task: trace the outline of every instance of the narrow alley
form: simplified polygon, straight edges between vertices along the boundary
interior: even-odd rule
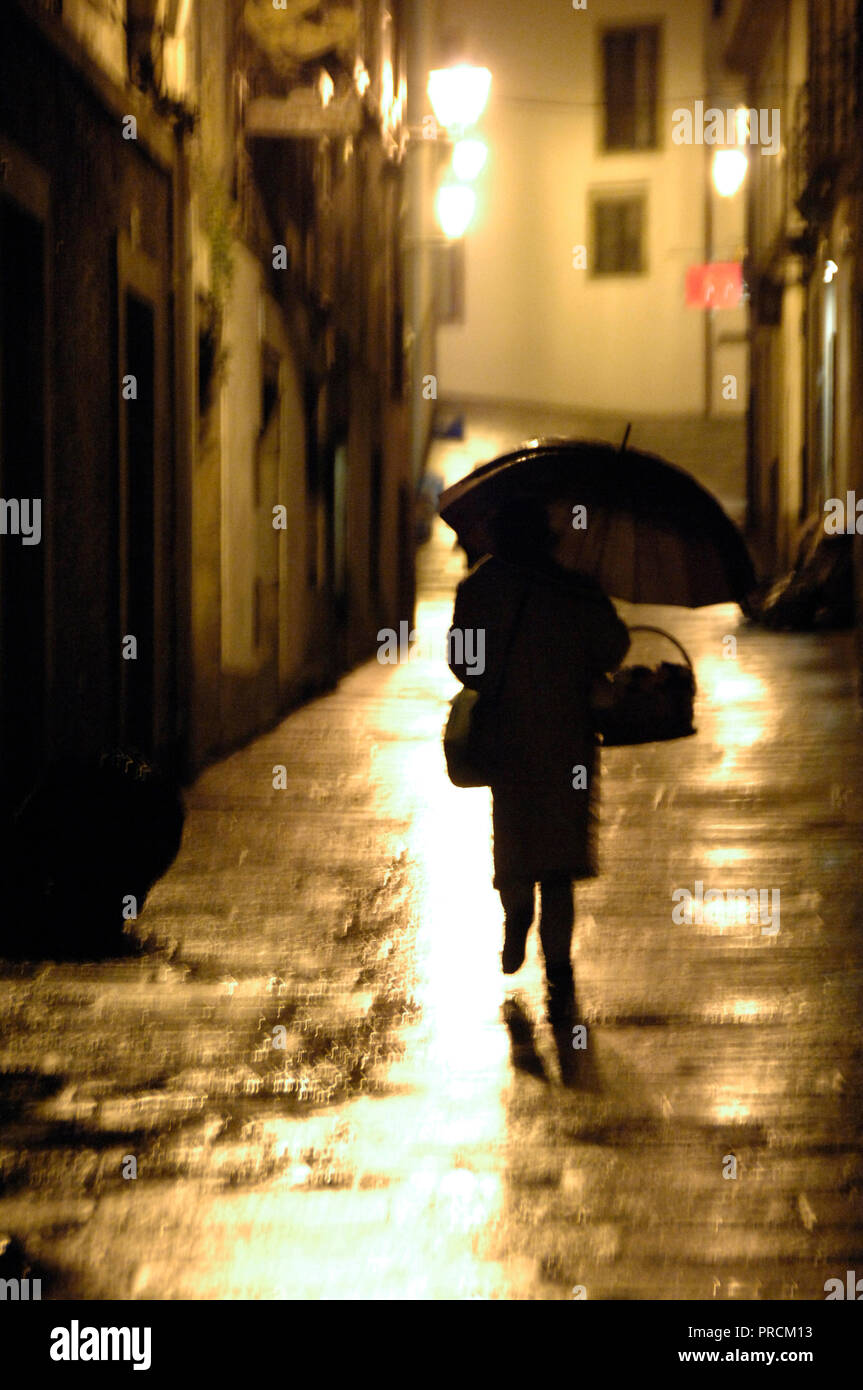
[[[509,982],[500,974],[501,910],[491,884],[489,792],[456,790],[446,779],[440,732],[455,685],[442,653],[463,555],[440,519],[420,555],[416,656],[395,666],[372,659],[248,746],[205,771],[190,791],[182,852],[149,898],[138,928],[152,945],[144,958],[82,965],[4,965],[0,1228],[14,1232],[51,1278],[48,1297],[99,1299],[823,1299],[824,1282],[863,1260],[860,1048],[863,771],[851,633],[780,635],[749,626],[733,604],[704,610],[639,609],[639,618],[668,627],[692,653],[698,684],[695,737],[603,753],[601,877],[576,889],[575,975],[588,1044],[575,1069],[544,1020],[541,968],[533,935],[524,969]],[[703,888],[778,890],[773,933],[742,919],[730,902],[703,922],[675,923],[673,892]],[[450,482],[500,444],[486,426],[434,446],[430,470]]]

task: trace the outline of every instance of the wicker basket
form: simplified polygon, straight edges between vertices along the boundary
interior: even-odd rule
[[[596,731],[601,735],[603,746],[617,746],[671,740],[694,734],[693,716],[696,685],[691,659],[682,644],[664,629],[643,625],[634,625],[629,632],[652,632],[671,642],[683,656],[685,664],[678,662],[663,662],[658,666],[626,665],[595,688],[592,703]]]

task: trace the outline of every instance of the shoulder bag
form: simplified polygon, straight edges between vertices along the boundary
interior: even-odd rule
[[[478,691],[464,686],[452,700],[443,735],[444,752],[448,776],[456,787],[469,788],[490,785],[491,770],[478,754],[476,734],[481,701],[483,715],[498,698],[516,630],[521,619],[530,585],[524,587],[517,606],[514,619],[508,631],[504,654],[491,691]]]

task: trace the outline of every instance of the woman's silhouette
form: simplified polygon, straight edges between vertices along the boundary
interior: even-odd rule
[[[534,885],[540,888],[540,937],[545,958],[549,1019],[558,1023],[574,1014],[574,984],[570,955],[574,913],[572,880],[596,876],[595,811],[599,767],[589,696],[594,680],[618,666],[629,647],[629,634],[606,594],[591,577],[565,568],[559,561],[561,545],[550,524],[547,507],[529,496],[503,505],[492,522],[494,554],[477,563],[457,588],[453,626],[458,629],[484,629],[487,664],[481,676],[453,660],[450,667],[463,685],[493,693],[475,707],[476,751],[492,772],[495,883],[506,915],[502,967],[508,975],[520,969],[534,913]]]

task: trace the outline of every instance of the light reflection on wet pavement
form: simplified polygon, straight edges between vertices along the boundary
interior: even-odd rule
[[[602,878],[577,888],[576,977],[589,1054],[576,1053],[544,1023],[541,966],[533,936],[504,1018],[500,906],[491,886],[489,794],[452,788],[444,773],[439,734],[456,683],[439,658],[461,562],[440,522],[420,562],[419,659],[396,667],[370,662],[246,749],[206,772],[192,789],[182,853],[148,901],[140,928],[172,944],[143,960],[81,965],[4,966],[0,978],[5,1027],[0,1062],[0,1229],[14,1232],[53,1278],[53,1296],[97,1298],[567,1298],[582,1284],[589,1298],[823,1298],[823,1283],[863,1260],[860,1195],[861,756],[849,634],[784,636],[747,628],[736,608],[639,611],[638,618],[670,627],[692,652],[700,688],[695,739],[604,754]],[[701,880],[707,888],[779,888],[782,930],[770,937],[727,904],[690,925],[673,923],[671,892]],[[737,660],[722,657],[725,635],[737,635]],[[272,788],[275,765],[287,766],[287,789]],[[137,1158],[138,1178],[122,1178],[125,1157]],[[475,462],[453,448],[444,466]],[[722,1177],[731,1155],[739,1176]]]

